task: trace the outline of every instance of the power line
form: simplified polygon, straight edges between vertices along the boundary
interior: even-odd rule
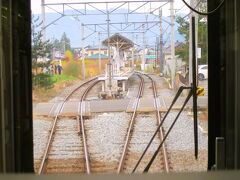
[[[223,4],[224,4],[225,0],[221,0],[223,1],[213,10],[209,12],[202,12],[198,11],[194,8],[189,5],[185,0],[182,0],[185,5],[194,12],[200,15],[205,15],[206,16],[214,13],[219,9],[220,9]]]
[[[196,4],[197,5],[193,8],[196,9],[198,7],[201,2],[201,0]],[[192,15],[192,10],[191,12],[184,16],[183,19],[184,19],[190,15],[191,13]]]

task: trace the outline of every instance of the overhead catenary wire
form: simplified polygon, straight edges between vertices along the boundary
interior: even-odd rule
[[[219,9],[221,8],[225,1],[226,0],[222,0],[220,4],[213,10],[208,12],[202,12],[198,11],[194,8],[189,5],[185,0],[182,0],[185,5],[191,10],[196,13],[200,15],[204,15],[207,16],[214,13]]]
[[[193,8],[196,9],[198,7],[201,2],[201,0],[196,4],[197,5]],[[192,12],[191,10],[191,12],[184,16],[183,19],[185,19],[186,17],[190,17],[189,16]]]

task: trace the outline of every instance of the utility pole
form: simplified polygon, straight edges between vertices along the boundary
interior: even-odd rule
[[[45,5],[45,0],[41,0],[41,6],[42,20],[42,33],[43,37],[42,35],[42,41],[45,42],[46,40],[46,32],[45,27],[46,23],[45,14],[45,8],[44,3]]]
[[[192,73],[193,73],[192,70],[192,59],[193,55],[192,52],[192,48],[193,44],[192,43],[192,28],[189,28],[189,84],[190,86],[193,81],[192,76],[193,78]],[[196,42],[195,46],[197,51],[198,37],[198,15],[194,12],[190,11],[190,15],[189,19],[190,19],[189,23],[189,27],[192,27],[192,23],[191,20],[194,15],[195,18],[195,33],[196,37],[195,38]],[[196,8],[197,4],[196,0],[191,0],[190,2],[190,6]],[[195,69],[198,69],[197,57],[196,60],[196,66],[197,68]]]
[[[98,32],[99,48],[99,52],[98,50],[99,54],[98,61],[99,68],[99,72],[101,75],[101,43],[100,32]]]
[[[42,41],[45,42],[46,40],[46,31],[45,26],[46,24],[45,19],[46,21],[45,16],[45,8],[44,3],[45,5],[45,0],[41,0],[41,4],[42,18]],[[43,57],[44,61],[46,61],[46,57],[45,56]]]
[[[66,48],[66,39],[64,39],[63,44],[63,52],[65,56]]]
[[[133,70],[134,68],[134,45],[132,48],[132,59],[131,66]],[[133,44],[135,40],[134,39],[135,35],[134,37],[134,33],[132,33],[132,38]]]
[[[165,62],[164,64],[165,59],[164,61],[163,48],[163,34],[162,19],[162,8],[160,8],[159,11],[159,20],[160,24],[159,22],[160,30],[160,48],[159,46],[160,50],[160,58],[159,56],[160,60],[160,73],[162,73],[163,75],[164,67]]]
[[[175,22],[174,7],[174,0],[173,0],[171,1],[170,2],[170,7],[171,23],[171,53],[172,61],[171,78],[171,85],[174,90],[175,86],[175,79],[176,71],[176,67],[177,63],[176,65],[175,50],[175,30],[174,28],[175,24],[174,20]]]
[[[84,25],[82,22],[81,27],[81,39],[82,53],[82,77],[85,81],[85,56],[84,41]]]
[[[155,57],[156,55],[155,65],[154,66],[156,67],[157,62],[158,58],[160,61],[160,65],[161,67],[161,63],[160,48],[160,39],[157,35],[156,39],[155,48]],[[160,67],[159,67],[160,69],[162,68]],[[160,72],[161,74],[161,71]]]
[[[109,75],[108,79],[109,77],[108,81],[109,95],[110,98],[112,95],[112,91],[111,93],[112,89],[112,63],[110,51],[110,38],[109,40],[110,36],[110,21],[109,14],[108,5],[107,7],[107,24],[108,40],[108,59],[109,61],[107,65],[108,69],[108,77]]]
[[[157,49],[158,37],[156,36],[155,49],[155,61],[154,65],[155,65],[157,60],[158,60],[158,50]]]
[[[145,57],[145,50],[146,46],[145,33],[145,24],[142,24],[143,32],[143,51],[142,64],[142,69],[144,72],[145,68],[145,60],[146,62]]]
[[[132,57],[131,68],[134,69],[134,47],[132,47]]]

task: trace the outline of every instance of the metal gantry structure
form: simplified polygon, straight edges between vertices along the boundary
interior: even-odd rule
[[[175,19],[174,13],[174,0],[147,0],[143,1],[139,0],[124,0],[108,1],[74,2],[50,3],[46,3],[46,0],[42,0],[43,25],[42,29],[44,36],[47,28],[62,18],[66,16],[70,16],[74,17],[79,20],[84,16],[104,16],[107,22],[89,23],[85,23],[81,22],[81,45],[84,49],[84,41],[93,35],[98,35],[98,41],[100,42],[102,34],[108,37],[117,32],[123,34],[132,34],[137,33],[142,34],[143,39],[142,42],[143,49],[147,48],[146,47],[146,32],[151,32],[159,36],[160,54],[160,58],[163,58],[163,34],[167,31],[168,27],[164,32],[162,27],[163,22],[168,24],[171,28],[171,54],[173,62],[174,62],[171,70],[172,84],[174,83],[175,71],[176,66],[175,53],[174,23]],[[45,19],[45,14],[46,8],[47,8],[59,14],[59,17],[54,20],[47,25]],[[161,12],[161,8],[170,3],[170,22],[162,18]],[[141,15],[145,15],[145,21],[132,21],[130,17],[134,15],[134,16]],[[115,22],[111,22],[111,18],[115,15],[123,15],[125,19]],[[150,30],[156,26],[160,27],[157,33]],[[86,35],[84,33],[84,27],[91,31],[91,33]],[[108,53],[110,57],[110,49],[108,46]],[[85,77],[85,71],[83,68],[83,77]],[[154,19],[149,19],[150,15],[154,17]],[[146,63],[145,62],[144,58],[142,63]],[[162,69],[163,63],[160,68]],[[160,18],[157,20],[155,19]],[[100,50],[100,44],[99,47]]]

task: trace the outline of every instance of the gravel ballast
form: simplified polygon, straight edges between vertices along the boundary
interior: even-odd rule
[[[93,172],[108,172],[115,173],[121,156],[131,115],[131,113],[119,112],[112,112],[111,113],[91,114],[93,115],[84,121],[87,139],[87,145],[89,149],[89,155],[91,163],[98,164],[98,169],[93,170]],[[191,116],[188,115],[187,111],[183,111],[166,141],[166,145],[170,160],[171,172],[178,172],[207,171],[207,154],[208,146],[207,121],[199,121],[198,131],[199,139],[199,159],[195,161],[194,152],[193,121]],[[67,164],[67,160],[75,162],[75,159],[83,159],[82,142],[81,138],[77,133],[77,123],[76,119],[72,119],[64,118],[59,121],[56,135],[49,158],[51,160],[56,160],[56,164],[62,161]],[[135,161],[139,158],[153,134],[156,128],[156,118],[155,113],[137,114],[136,125],[134,130],[134,134],[131,141],[131,145],[129,149]],[[48,119],[43,117],[34,117],[33,125],[34,127],[34,152],[35,168],[37,167],[43,155],[51,128],[52,124],[52,119]],[[139,87],[139,79],[137,76],[133,76],[131,81],[133,84],[129,85],[129,91],[126,98],[135,98]],[[163,78],[157,76],[153,78],[158,82],[156,82],[159,96],[172,96],[174,93],[167,88],[161,89],[159,82],[166,87]],[[176,112],[171,112],[163,125],[165,134],[178,113]],[[155,151],[160,142],[157,138],[149,150],[149,158]],[[77,86],[77,85],[68,89],[61,94],[61,96],[53,100],[54,102],[59,99],[63,99],[72,88]],[[149,83],[145,89],[144,95],[145,94],[150,96],[152,91]],[[97,97],[96,93],[100,87],[100,85],[92,90],[94,91],[89,99],[93,97]],[[75,98],[83,92],[78,92]],[[140,169],[145,166],[144,162]],[[165,115],[162,112],[162,117]]]
[[[128,125],[130,117],[128,114],[124,113],[103,113],[105,114],[100,114],[96,115],[90,119],[85,121],[85,125],[87,130],[87,139],[88,139],[87,143],[89,147],[89,151],[91,155],[91,159],[104,162],[118,162],[120,158],[120,156],[124,142],[125,135],[126,131],[126,127],[128,127]]]
[[[180,116],[169,135],[166,140],[167,148],[169,153],[171,164],[172,168],[173,166],[173,171],[180,172],[185,171],[183,172],[198,171],[206,171],[207,169],[207,148],[208,138],[207,134],[202,132],[200,128],[198,126],[198,138],[199,156],[198,160],[195,160],[194,151],[194,139],[193,122],[192,117],[188,116],[186,111],[185,113],[185,110]],[[165,132],[167,131],[177,114],[177,112],[171,112],[168,116],[163,125]]]

